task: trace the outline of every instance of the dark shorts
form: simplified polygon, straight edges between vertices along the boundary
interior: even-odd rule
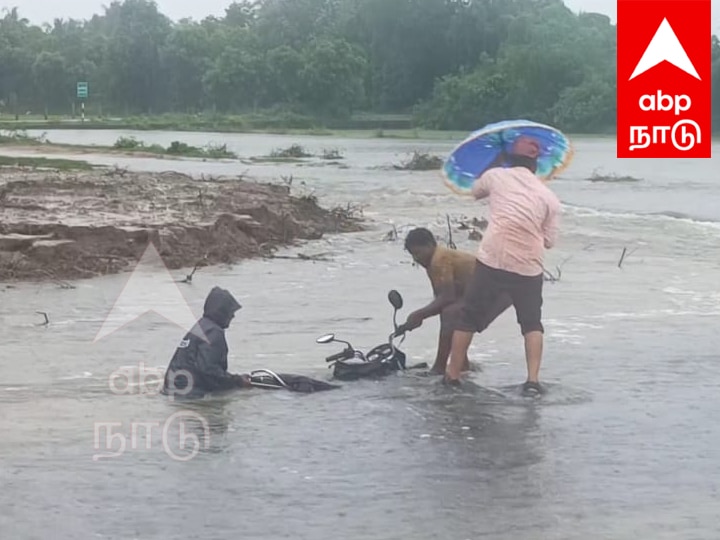
[[[545,332],[542,323],[542,303],[543,275],[525,276],[489,267],[478,262],[473,276],[465,291],[459,315],[453,326],[456,330],[468,332],[482,332],[509,304],[514,306],[518,323],[523,335],[535,331]]]
[[[505,293],[497,295],[497,296],[487,310],[483,310],[482,314],[473,319],[472,331],[480,333],[485,329],[498,317],[513,305],[511,297]],[[443,310],[440,316],[441,326],[441,332],[452,332],[462,326],[464,329],[467,325],[463,323],[465,319],[464,308],[464,300],[461,298]]]

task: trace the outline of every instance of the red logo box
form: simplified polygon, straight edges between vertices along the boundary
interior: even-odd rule
[[[710,158],[712,150],[711,96],[711,0],[617,0],[617,158]]]

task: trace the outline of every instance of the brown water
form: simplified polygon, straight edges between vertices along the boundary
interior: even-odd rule
[[[612,140],[579,140],[576,162],[554,186],[566,206],[560,246],[548,255],[548,268],[564,262],[561,281],[545,288],[546,358],[542,374],[551,391],[536,403],[518,398],[515,387],[524,377],[521,339],[511,311],[474,342],[472,358],[484,367],[460,394],[443,388],[436,379],[407,374],[376,382],[346,383],[340,391],[306,396],[256,390],[189,406],[151,395],[117,395],[107,381],[118,368],[162,373],[183,330],[155,314],[146,315],[98,341],[93,341],[126,283],[127,274],[80,282],[72,291],[49,285],[0,289],[1,340],[0,345],[0,539],[93,538],[416,539],[520,538],[565,539],[708,539],[718,537],[718,409],[720,289],[717,284],[720,248],[718,162],[615,161]],[[423,272],[412,267],[400,243],[381,240],[389,228],[424,224],[444,235],[445,215],[483,215],[485,208],[451,194],[435,173],[407,173],[377,168],[400,161],[415,147],[445,153],[452,145],[429,142],[229,135],[140,133],[146,142],[224,142],[247,158],[299,141],[314,150],[340,146],[350,167],[218,164],[106,157],[104,162],[158,170],[170,168],[198,174],[246,171],[265,180],[291,174],[298,189],[313,190],[325,204],[360,202],[376,226],[366,233],[329,237],[296,249],[304,253],[328,253],[333,262],[249,261],[230,268],[202,269],[180,290],[196,316],[213,284],[231,288],[244,306],[228,332],[233,372],[262,367],[326,377],[324,357],[337,349],[313,342],[317,335],[331,331],[363,348],[381,342],[390,330],[387,290],[396,287],[405,297],[404,315],[429,300],[430,290]],[[178,416],[163,439],[162,427],[177,412],[196,414],[207,422],[207,430],[186,416],[185,426],[207,443],[189,462],[172,459],[191,451],[178,448]],[[437,323],[428,321],[402,344],[413,362],[433,360]],[[95,449],[95,424],[119,421],[115,431],[127,437],[124,454],[94,461],[93,455],[106,452],[104,434]],[[50,132],[51,141],[104,144],[118,139],[118,132]],[[602,184],[583,181],[596,169],[644,178],[636,184]],[[147,449],[142,426],[132,449],[132,423],[156,422]],[[476,245],[455,233],[459,247],[472,251]],[[617,268],[623,246],[634,252]],[[36,311],[47,311],[52,322],[45,327]],[[158,287],[170,278],[158,272]]]

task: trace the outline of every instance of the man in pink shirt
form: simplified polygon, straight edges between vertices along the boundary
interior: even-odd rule
[[[533,139],[520,136],[507,156],[508,168],[495,167],[488,170],[475,182],[472,191],[476,199],[488,198],[490,209],[489,226],[480,244],[474,276],[466,288],[452,340],[451,358],[446,370],[445,378],[448,383],[458,383],[463,363],[475,332],[483,329],[477,322],[485,319],[485,315],[500,294],[507,293],[511,298],[525,343],[528,376],[523,388],[524,393],[540,393],[539,372],[542,357],[544,328],[542,322],[543,250],[553,247],[557,239],[560,200],[535,174],[540,145]]]

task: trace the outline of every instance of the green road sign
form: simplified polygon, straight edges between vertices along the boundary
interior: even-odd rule
[[[77,85],[77,97],[83,99],[88,97],[89,92],[88,87],[88,83],[86,82],[78,82]]]

